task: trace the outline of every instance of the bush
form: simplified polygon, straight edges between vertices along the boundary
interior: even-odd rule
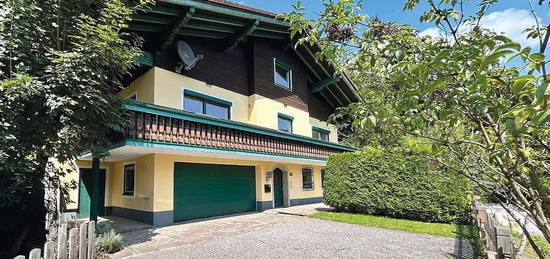
[[[108,222],[99,222],[96,228],[97,237],[96,240],[96,247],[100,252],[107,253],[113,253],[119,251],[123,248],[123,236],[119,233],[116,232],[112,224]]]
[[[467,199],[467,194],[469,190],[469,183],[467,179],[458,175],[454,172],[446,171],[433,160],[429,159],[426,154],[401,148],[383,150],[370,148],[363,151],[351,153],[344,153],[332,155],[328,161],[323,186],[325,203],[339,210],[355,213],[378,215],[430,222],[445,222],[464,223],[470,220],[468,215],[469,203]]]

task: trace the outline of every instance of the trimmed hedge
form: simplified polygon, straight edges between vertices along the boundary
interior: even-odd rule
[[[430,222],[463,223],[469,220],[468,212],[469,204],[467,197],[470,187],[467,179],[452,172],[445,171],[435,162],[418,152],[413,152],[402,149],[391,149],[384,151],[368,147],[366,150],[352,153],[344,153],[332,155],[328,160],[323,185],[325,203],[341,211],[385,216]]]

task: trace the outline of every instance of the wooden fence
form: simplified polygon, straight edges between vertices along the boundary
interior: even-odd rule
[[[51,241],[47,241],[44,245],[43,249],[37,248],[30,251],[28,257],[30,259],[51,259],[55,258],[62,259],[92,259],[96,258],[95,235],[95,231],[96,225],[94,220],[89,222],[80,224],[80,226],[71,229],[67,233],[67,223],[62,223],[58,228],[57,246]],[[25,255],[19,255],[13,259],[25,259]]]

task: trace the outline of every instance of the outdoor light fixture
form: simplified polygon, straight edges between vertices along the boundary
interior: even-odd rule
[[[266,182],[269,182],[273,176],[273,172],[269,171],[267,172],[266,173]]]

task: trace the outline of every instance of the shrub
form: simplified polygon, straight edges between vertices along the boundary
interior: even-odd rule
[[[113,229],[112,229],[107,232],[101,234],[97,236],[96,241],[96,247],[100,252],[107,253],[113,253],[119,251],[123,248],[123,238],[122,234],[118,233]]]
[[[99,222],[96,227],[96,234],[99,235],[107,233],[114,229],[113,225],[111,223],[104,221],[103,222]]]
[[[401,148],[397,148],[382,150],[367,147],[364,151],[331,155],[327,163],[327,168],[323,184],[325,203],[339,210],[357,213],[377,215],[431,222],[448,222],[463,223],[469,221],[468,211],[469,205],[467,194],[469,190],[469,183],[467,179],[453,172],[445,170],[433,160],[429,159],[426,154]]]

